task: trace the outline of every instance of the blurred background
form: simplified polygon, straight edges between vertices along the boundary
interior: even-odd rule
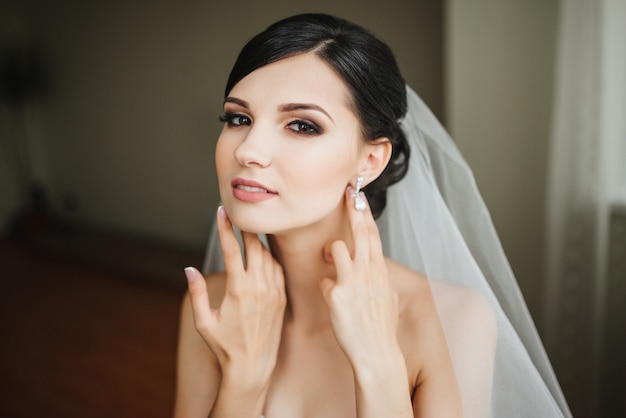
[[[406,79],[448,128],[474,172],[530,310],[543,337],[575,417],[621,416],[625,413],[625,313],[621,302],[626,294],[626,214],[623,191],[626,142],[624,123],[626,84],[622,33],[611,32],[626,14],[623,0],[564,2],[557,1],[437,0],[319,0],[315,3],[293,0],[223,2],[147,0],[92,2],[73,0],[4,0],[0,4],[0,313],[0,330],[4,342],[0,351],[0,415],[10,417],[47,416],[170,416],[173,398],[178,307],[185,287],[183,267],[200,264],[218,200],[213,151],[221,126],[218,121],[226,78],[242,45],[252,36],[279,18],[309,10],[337,14],[368,28],[391,45]]]

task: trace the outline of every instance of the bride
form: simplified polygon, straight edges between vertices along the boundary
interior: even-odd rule
[[[566,405],[469,172],[450,139],[416,95],[405,84],[389,47],[359,26],[328,15],[306,13],[277,22],[251,40],[242,50],[226,83],[222,131],[216,146],[216,162],[222,206],[218,208],[205,276],[193,267],[185,269],[189,287],[181,312],[175,417],[481,417],[570,416]]]

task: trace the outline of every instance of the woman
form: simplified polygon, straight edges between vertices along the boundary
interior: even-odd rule
[[[433,416],[440,417],[527,416],[512,397],[499,395],[500,379],[527,368],[528,353],[515,332],[521,330],[538,346],[527,316],[512,328],[481,273],[472,271],[482,259],[465,245],[458,252],[450,236],[462,244],[471,230],[457,227],[446,207],[438,208],[435,203],[444,201],[439,193],[432,200],[425,191],[446,190],[445,178],[426,141],[414,142],[425,149],[410,149],[403,127],[415,137],[441,128],[421,115],[433,118],[408,91],[414,110],[407,113],[407,91],[390,48],[362,28],[331,16],[306,14],[279,21],[251,40],[242,50],[227,82],[222,119],[225,123],[215,151],[222,206],[215,221],[220,243],[210,254],[223,254],[224,273],[219,273],[211,261],[206,279],[194,268],[186,269],[190,292],[183,302],[179,347],[176,416],[255,417],[390,417]],[[538,383],[539,392],[529,391],[545,416],[560,416],[558,385],[548,382],[552,373],[539,344],[538,363],[522,386]],[[407,209],[386,204],[388,187],[409,181],[417,188],[401,194],[410,201]],[[383,256],[383,247],[407,264],[410,269]],[[446,232],[446,245],[441,245],[440,224],[453,224]],[[416,271],[427,273],[450,281],[431,281]],[[380,233],[373,219],[383,214]],[[232,227],[241,230],[242,249]],[[420,224],[426,221],[430,230],[425,237]],[[431,173],[412,173],[426,165]],[[418,185],[429,178],[441,184]],[[523,359],[510,364],[509,354]],[[256,235],[267,234],[267,246]],[[458,272],[446,270],[456,264]],[[454,205],[454,197],[443,204]],[[451,252],[459,258],[445,258]]]

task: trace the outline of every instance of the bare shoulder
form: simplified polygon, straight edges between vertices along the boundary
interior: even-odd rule
[[[450,355],[455,368],[455,372],[463,400],[465,416],[472,417],[484,416],[488,415],[495,363],[498,334],[498,329],[495,312],[486,297],[477,291],[462,286],[441,282],[434,282],[432,286],[437,301]]]
[[[423,328],[430,328],[430,336],[434,327],[443,331],[450,359],[453,365],[463,404],[464,415],[470,417],[482,417],[488,415],[498,334],[496,315],[487,297],[477,291],[467,287],[441,281],[432,280],[392,261],[388,261],[388,270],[391,284],[398,293],[400,304],[400,328],[399,339],[405,341],[405,355],[408,360],[412,359],[412,351],[416,346],[415,341],[423,341]],[[430,327],[422,327],[424,323]]]
[[[426,277],[395,262],[388,260],[389,277],[392,285],[399,294],[400,302],[400,308],[410,314],[424,314],[424,309],[435,310],[442,324],[449,343],[469,343],[468,339],[475,341],[481,340],[488,346],[492,346],[495,350],[495,342],[497,335],[497,326],[494,312],[486,297],[479,292],[468,287],[441,281],[430,280]],[[416,309],[422,312],[415,312]]]
[[[417,317],[431,316],[432,313],[436,316],[437,310],[431,287],[427,277],[404,266],[390,259],[386,259],[387,266],[390,285],[397,292],[399,299],[399,308],[401,316],[408,320]]]
[[[478,345],[485,349],[490,356],[495,355],[495,348],[497,337],[497,328],[496,317],[492,307],[485,296],[479,292],[468,287],[440,281],[435,281],[430,285],[437,301],[440,317],[450,344],[458,346]]]

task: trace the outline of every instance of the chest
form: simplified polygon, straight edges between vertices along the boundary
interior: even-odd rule
[[[264,418],[356,418],[356,406],[355,383],[352,367],[345,354],[337,342],[332,329],[315,336],[301,337],[285,329],[283,334],[276,364],[265,403]],[[412,388],[419,372],[422,361],[414,349],[416,342],[415,327],[409,326],[401,319],[398,334],[398,341],[407,367],[408,385]]]
[[[327,418],[338,417],[345,418],[356,417],[355,385],[352,369],[342,350],[334,340],[322,337],[310,339],[289,339],[282,344],[266,401],[264,412],[265,418],[311,418],[322,417]]]

